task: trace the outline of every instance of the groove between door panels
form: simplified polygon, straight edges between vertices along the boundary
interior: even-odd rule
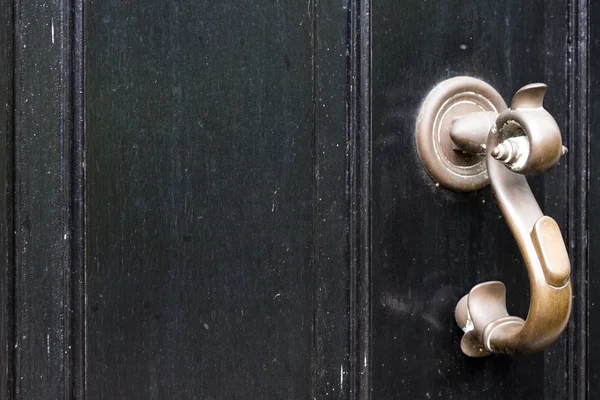
[[[371,389],[371,224],[371,74],[371,2],[367,0],[351,0],[350,4],[349,25],[349,110],[348,131],[350,151],[349,163],[350,221],[351,291],[350,309],[351,321],[350,329],[352,362],[351,367],[353,379],[351,383],[351,398],[364,400],[370,399]]]
[[[567,181],[568,193],[567,217],[568,221],[567,238],[573,271],[572,276],[575,291],[571,322],[568,329],[568,370],[567,374],[568,394],[570,399],[583,399],[588,398],[589,373],[588,368],[588,335],[590,327],[588,317],[589,305],[588,301],[589,269],[588,230],[593,227],[588,224],[588,191],[590,187],[590,150],[589,145],[591,137],[588,109],[590,105],[590,79],[588,67],[589,61],[589,2],[584,0],[573,0],[568,3],[568,39],[567,80],[569,104],[568,110],[567,145],[569,149]]]

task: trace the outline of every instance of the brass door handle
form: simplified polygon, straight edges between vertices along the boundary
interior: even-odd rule
[[[456,321],[465,333],[461,342],[461,350],[468,356],[477,357],[495,353],[530,353],[542,350],[554,342],[566,327],[571,311],[572,295],[569,258],[559,227],[553,219],[543,214],[533,195],[524,175],[544,173],[556,165],[567,149],[562,145],[560,130],[555,120],[543,107],[546,84],[529,84],[516,92],[509,109],[504,109],[502,99],[492,87],[474,78],[460,77],[444,81],[431,92],[423,104],[417,126],[417,145],[419,154],[426,169],[443,186],[460,191],[477,189],[491,182],[498,203],[523,256],[528,273],[530,290],[530,306],[526,320],[508,314],[506,307],[506,290],[503,283],[495,281],[478,284],[458,302],[455,313]]]

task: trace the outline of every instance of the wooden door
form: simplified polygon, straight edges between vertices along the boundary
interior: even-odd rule
[[[0,176],[0,255],[0,399],[266,399],[595,398],[600,392],[595,366],[600,350],[595,341],[598,273],[591,267],[600,255],[595,207],[600,197],[593,154],[597,153],[594,128],[600,104],[592,88],[598,79],[598,5],[584,1],[380,1],[206,0],[196,1],[0,0],[0,75],[0,158],[5,163]],[[492,84],[507,100],[523,84],[541,81],[549,84],[546,107],[558,121],[570,153],[550,174],[529,179],[540,205],[562,228],[571,260],[574,291],[572,318],[565,334],[547,351],[535,355],[468,358],[460,352],[461,331],[452,317],[456,302],[478,282],[499,279],[508,285],[510,311],[524,317],[528,310],[527,276],[518,250],[489,188],[462,195],[437,187],[423,169],[416,154],[414,130],[420,105],[429,90],[442,80],[459,75],[475,76]]]
[[[411,2],[403,8],[393,1],[373,2],[372,71],[372,228],[371,286],[372,350],[371,355],[372,399],[401,398],[405,393],[417,398],[585,398],[588,375],[586,356],[594,357],[587,348],[587,228],[587,183],[589,175],[587,116],[587,21],[589,10],[585,5],[543,1],[525,2]],[[474,284],[498,279],[507,285],[507,307],[512,313],[526,317],[529,304],[528,279],[522,258],[490,188],[467,194],[457,194],[437,186],[420,165],[415,149],[414,129],[420,104],[434,85],[445,79],[460,75],[474,76],[487,81],[502,94],[508,104],[515,91],[527,83],[544,82],[550,87],[544,104],[557,120],[570,153],[547,175],[528,178],[543,211],[556,219],[563,230],[571,260],[574,291],[572,318],[565,334],[544,353],[524,356],[493,356],[480,359],[466,358],[459,349],[460,331],[455,325],[453,312],[457,302]]]

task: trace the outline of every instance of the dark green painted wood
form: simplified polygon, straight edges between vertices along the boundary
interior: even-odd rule
[[[87,336],[87,395],[91,398],[117,398],[124,395],[145,398],[305,398],[321,397],[346,398],[348,393],[348,221],[346,138],[346,9],[291,1],[272,2],[204,1],[146,2],[143,8],[134,2],[89,0],[85,5],[86,68]]]

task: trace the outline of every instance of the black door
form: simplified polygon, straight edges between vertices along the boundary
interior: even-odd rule
[[[600,7],[590,1],[341,1],[248,0],[192,1],[0,0],[0,72],[0,158],[5,163],[0,176],[0,255],[0,399],[388,399],[409,398],[580,399],[600,396],[596,365],[600,352],[595,315],[599,274],[591,267],[600,256],[600,222],[594,208],[600,200],[594,133],[600,100],[593,90],[598,80]],[[467,357],[460,350],[461,330],[454,321],[454,306],[478,282],[501,279],[507,286],[509,312],[525,317],[529,303],[527,275],[518,249],[489,187],[465,195],[437,186],[420,165],[415,142],[416,119],[425,96],[439,81],[463,75],[484,79],[508,100],[519,87],[532,82],[545,82],[549,88],[545,106],[558,123],[570,153],[549,173],[529,180],[541,208],[558,222],[569,251],[574,296],[571,320],[561,338],[544,352],[532,355]]]

